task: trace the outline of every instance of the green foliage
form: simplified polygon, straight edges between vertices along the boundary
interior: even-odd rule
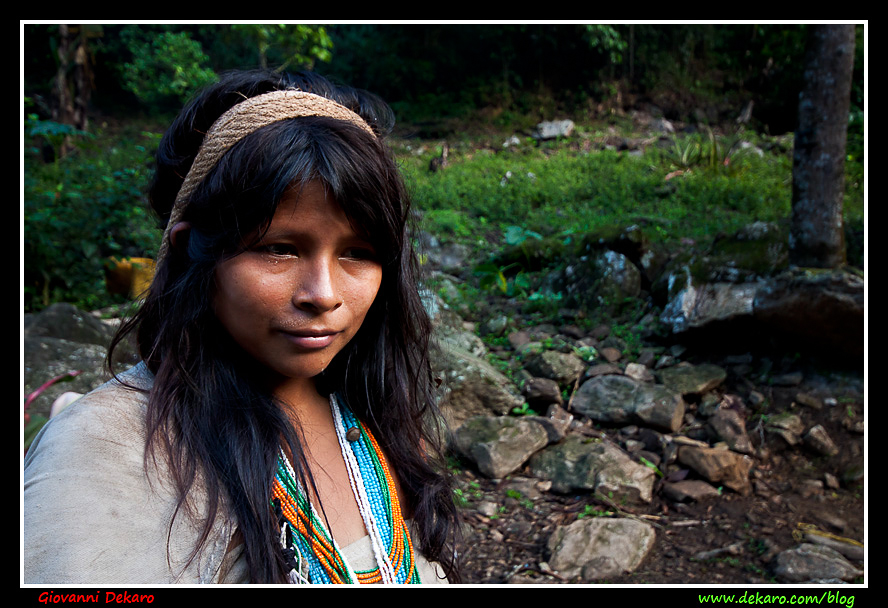
[[[534,504],[532,499],[524,496],[520,491],[513,489],[506,489],[506,497],[517,501],[520,505],[526,509],[533,509]]]
[[[88,309],[101,307],[115,301],[105,292],[104,271],[107,257],[135,255],[151,257],[159,239],[159,232],[144,200],[149,164],[158,139],[154,133],[138,133],[110,143],[103,138],[80,141],[78,152],[47,166],[32,154],[26,155],[24,185],[24,298],[26,310],[37,310],[55,301],[67,301]]]
[[[640,354],[643,343],[639,332],[632,327],[626,324],[616,323],[611,326],[611,335],[621,340],[625,347],[622,352],[628,359],[635,360]]]
[[[431,209],[424,213],[422,221],[423,228],[433,234],[440,236],[449,236],[459,238],[463,238],[471,236],[472,232],[471,223],[465,213],[454,209]]]
[[[234,32],[245,37],[255,48],[258,54],[260,67],[274,67],[278,72],[296,67],[300,69],[313,70],[316,61],[328,62],[331,60],[333,43],[325,27],[317,25],[285,24],[236,24],[231,26]]]
[[[462,508],[468,506],[470,502],[481,498],[482,494],[480,484],[475,481],[467,483],[465,489],[461,488],[454,488],[454,498],[457,505]]]
[[[216,79],[216,73],[208,67],[209,59],[198,41],[193,40],[187,31],[165,31],[150,34],[135,25],[123,30],[122,35],[132,55],[132,59],[121,66],[120,77],[124,88],[132,93],[145,105],[165,107],[170,104],[179,106],[196,91]]]
[[[536,416],[539,414],[531,408],[527,402],[525,402],[520,406],[514,407],[511,411],[512,415],[519,416]]]
[[[540,240],[543,238],[540,234],[520,226],[513,225],[506,228],[504,238],[507,245],[520,245],[530,238]]]
[[[593,505],[586,504],[581,512],[577,514],[577,519],[582,519],[588,517],[609,517],[616,512],[612,510],[605,510]]]
[[[672,137],[673,146],[666,155],[673,168],[685,171],[695,169],[731,174],[735,174],[743,170],[742,160],[747,154],[741,144],[741,138],[739,134],[733,134],[729,136],[718,136],[707,126],[705,135],[697,134],[682,137],[676,136]]]
[[[564,298],[563,294],[559,292],[553,292],[549,290],[538,290],[530,293],[527,297],[522,310],[527,314],[538,313],[545,317],[552,317],[556,316],[558,309],[562,307]]]
[[[673,135],[673,147],[669,158],[673,165],[678,169],[690,169],[698,164],[703,155],[702,146],[698,139],[692,137],[681,139]]]
[[[640,462],[645,466],[653,470],[658,477],[664,477],[662,471],[652,462],[643,457],[639,457]]]
[[[609,25],[594,24],[584,25],[585,37],[591,47],[607,55],[611,63],[618,64],[622,61],[622,54],[627,48],[627,42],[623,40],[620,34],[616,28]]]
[[[491,263],[478,264],[474,269],[474,275],[480,277],[480,287],[484,290],[492,289],[508,297],[522,296],[526,296],[530,285],[527,275],[519,270],[517,274],[512,277],[507,277],[507,272],[514,268],[520,268],[519,264],[511,264],[507,266],[501,267]]]
[[[61,151],[64,142],[73,138],[88,138],[93,136],[90,133],[77,129],[71,125],[56,122],[49,120],[41,120],[37,113],[29,113],[26,118],[25,125],[26,133],[30,138],[43,139],[53,148],[53,160],[56,161],[62,156]],[[26,99],[26,105],[30,105],[30,100]]]

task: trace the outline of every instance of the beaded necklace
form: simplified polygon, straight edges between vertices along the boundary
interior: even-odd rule
[[[344,558],[338,545],[304,492],[284,452],[280,451],[278,468],[272,489],[271,502],[281,528],[280,542],[290,568],[289,579],[293,583],[330,584],[377,583],[420,583],[410,535],[403,518],[394,482],[383,454],[372,434],[347,407],[331,395],[330,402],[336,430],[351,486],[371,542],[377,568],[369,571],[354,571]]]

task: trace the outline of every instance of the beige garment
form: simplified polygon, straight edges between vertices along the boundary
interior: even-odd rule
[[[105,584],[248,583],[248,573],[241,545],[227,551],[236,526],[227,513],[219,513],[203,551],[191,563],[187,562],[197,542],[198,527],[184,513],[174,518],[175,491],[162,472],[162,461],[146,470],[144,461],[146,397],[145,392],[131,390],[112,380],[74,403],[44,426],[30,447],[24,463],[23,542],[25,584]],[[353,567],[362,570],[368,559],[373,560],[368,537],[347,546],[343,552]],[[149,388],[153,378],[143,363],[121,375],[126,383]],[[436,577],[435,565],[417,555],[422,583],[447,582]],[[196,512],[203,513],[202,496],[194,493]]]

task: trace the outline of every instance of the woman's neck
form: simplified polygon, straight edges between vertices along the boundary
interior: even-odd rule
[[[320,394],[317,388],[314,378],[297,378],[295,379],[288,379],[275,387],[274,393],[281,403],[286,413],[295,427],[305,432],[311,428],[319,426],[328,427],[332,421],[329,398]]]
[[[277,389],[275,394],[281,400],[292,423],[303,439],[303,448],[314,482],[313,490],[309,490],[309,498],[316,507],[321,506],[326,520],[334,537],[341,546],[346,546],[367,534],[359,509],[354,497],[339,441],[329,399],[319,393],[314,383],[289,381]]]

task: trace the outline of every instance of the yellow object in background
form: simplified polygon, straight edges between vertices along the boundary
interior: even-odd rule
[[[142,297],[150,285],[155,271],[155,261],[150,258],[133,257],[124,259],[110,258],[109,264],[106,268],[106,288],[109,293],[116,294],[124,294],[134,299]]]

